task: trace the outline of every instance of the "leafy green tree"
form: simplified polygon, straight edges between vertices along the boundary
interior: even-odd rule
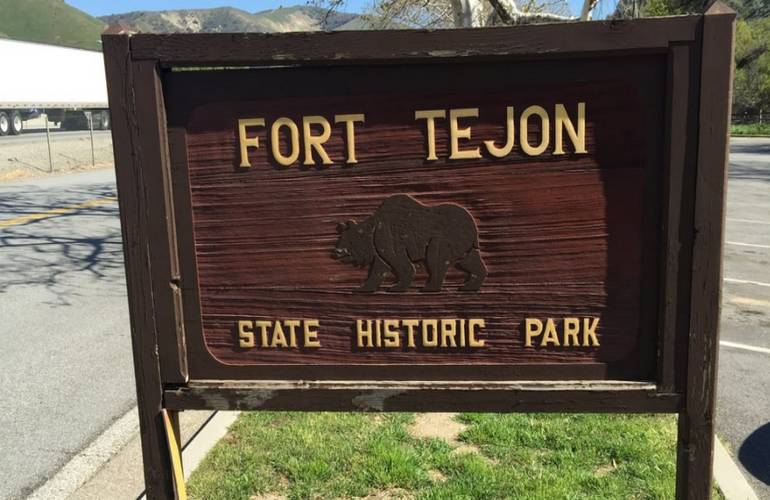
[[[770,18],[765,17],[747,20],[741,19],[737,22],[736,33],[736,55],[734,89],[734,113],[738,115],[758,115],[761,109],[765,115],[770,111]]]
[[[749,121],[756,121],[760,113],[766,116],[770,113],[770,0],[727,0],[728,4],[735,9],[739,17],[736,28],[735,71],[733,113]],[[613,17],[622,18],[676,15],[704,12],[711,0],[620,0]]]

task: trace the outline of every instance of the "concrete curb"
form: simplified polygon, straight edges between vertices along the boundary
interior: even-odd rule
[[[73,493],[130,441],[133,436],[139,432],[138,414],[134,406],[115,422],[82,451],[76,455],[52,477],[30,495],[27,500],[47,500],[59,498],[65,498]]]
[[[208,452],[216,445],[219,440],[225,436],[229,428],[235,421],[241,413],[237,411],[216,411],[212,415],[190,439],[183,447],[182,454],[182,461],[184,469],[185,480],[189,479],[190,475],[200,464]],[[146,500],[146,496],[144,492],[137,500]]]
[[[714,475],[716,482],[727,500],[759,500],[758,497],[742,474],[740,469],[717,436],[715,436],[714,455]]]
[[[112,484],[123,494],[127,494],[133,489],[134,492],[141,491],[139,498],[146,498],[143,491],[134,489],[136,487],[143,489],[144,485],[141,475],[141,454],[138,443],[139,435],[138,411],[133,407],[108,428],[81,452],[76,455],[53,476],[29,496],[27,500],[48,500],[69,498],[74,494],[79,498],[92,498],[94,493],[82,495],[81,487],[92,486],[91,482],[100,475],[104,474],[103,470],[117,458],[122,465],[123,455],[137,455],[131,459],[137,463],[139,478],[133,477],[125,484],[112,472],[106,473]],[[237,418],[240,412],[220,412],[213,412],[187,440],[183,447],[183,461],[186,479],[198,467],[209,450],[226,434],[228,429]],[[128,471],[123,470],[116,472],[122,476]],[[132,441],[137,441],[131,446],[126,446]],[[137,498],[135,493],[129,497]]]
[[[188,442],[183,448],[183,462],[185,479],[188,479],[194,470],[196,470],[206,455],[226,434],[229,428],[237,419],[240,414],[238,411],[217,411],[212,416]]]

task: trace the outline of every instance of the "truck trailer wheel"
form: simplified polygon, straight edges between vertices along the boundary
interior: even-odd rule
[[[17,135],[21,134],[23,127],[23,121],[20,112],[16,111],[12,111],[10,117],[10,133],[13,135]]]
[[[0,111],[0,136],[5,136],[9,133],[10,129],[10,120],[8,114],[4,111]]]

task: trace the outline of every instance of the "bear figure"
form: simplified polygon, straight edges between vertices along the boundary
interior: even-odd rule
[[[398,280],[388,291],[393,292],[403,292],[409,288],[415,275],[414,263],[422,261],[430,277],[421,291],[436,292],[441,290],[448,267],[452,264],[466,273],[466,280],[460,291],[478,291],[488,273],[479,252],[478,233],[474,219],[468,211],[456,204],[425,205],[408,195],[399,194],[387,197],[371,216],[359,223],[352,221],[338,224],[339,239],[332,253],[334,259],[359,266],[369,266],[368,277],[358,292],[373,292],[377,290],[390,271]]]

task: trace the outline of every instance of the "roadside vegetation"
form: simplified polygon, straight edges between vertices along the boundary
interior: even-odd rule
[[[764,122],[766,123],[736,124],[732,124],[731,129],[731,136],[770,136],[770,123]]]
[[[459,428],[456,437],[433,437],[414,433],[414,414],[303,413],[256,412],[243,414],[190,478],[188,491],[193,499],[359,498],[516,498],[539,499],[573,498],[610,499],[626,498],[663,499],[674,498],[676,423],[674,416],[647,415],[525,414],[460,414],[453,417]],[[437,421],[434,427],[448,427]]]

